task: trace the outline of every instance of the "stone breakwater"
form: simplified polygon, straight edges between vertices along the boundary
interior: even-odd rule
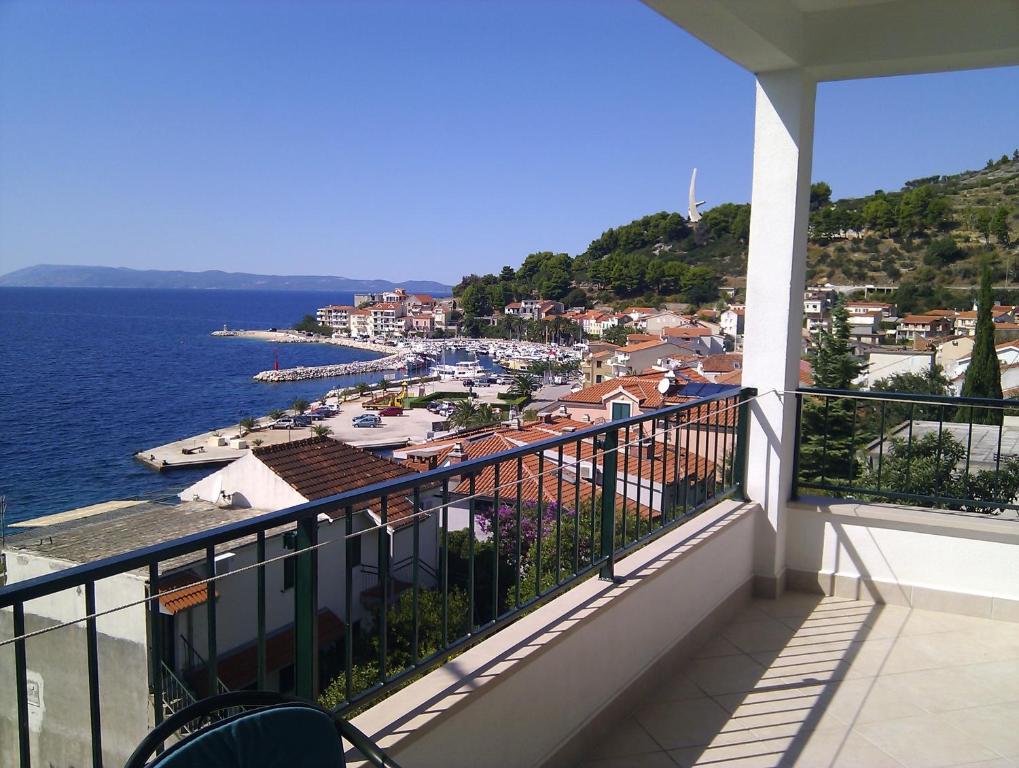
[[[260,372],[252,378],[257,381],[277,383],[282,382],[288,382],[390,371],[403,368],[406,363],[404,354],[396,354],[374,360],[319,366],[302,366],[278,370],[268,370]]]
[[[211,336],[222,337],[233,337],[255,339],[276,343],[307,343],[330,344],[386,354],[392,354],[394,347],[342,337],[309,336],[293,331],[231,330],[224,329],[211,332]]]

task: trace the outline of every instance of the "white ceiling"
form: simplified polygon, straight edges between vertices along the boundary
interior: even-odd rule
[[[807,69],[818,81],[1019,65],[1019,0],[643,0],[648,5],[740,65],[756,73],[799,67]]]

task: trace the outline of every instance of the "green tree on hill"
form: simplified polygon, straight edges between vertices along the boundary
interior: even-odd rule
[[[1001,245],[1007,247],[1010,245],[1010,236],[1008,224],[1009,212],[1005,206],[999,206],[996,210],[990,222],[990,231]]]
[[[460,306],[466,317],[470,318],[481,317],[486,317],[492,314],[492,305],[490,296],[484,288],[477,284],[467,286],[461,297]]]
[[[961,393],[962,397],[1002,398],[1000,363],[996,353],[994,338],[994,324],[992,318],[992,308],[993,304],[990,267],[985,266],[982,277],[978,301],[976,332],[969,366],[967,368]],[[967,419],[971,418],[975,423],[1001,424],[1002,410],[995,409],[973,408]]]

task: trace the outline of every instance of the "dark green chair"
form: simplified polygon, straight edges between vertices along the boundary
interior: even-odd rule
[[[343,738],[377,768],[400,768],[364,734],[348,722],[319,706],[271,692],[253,691],[236,691],[215,696],[196,702],[166,719],[145,738],[126,763],[125,768],[342,768],[345,764]],[[209,724],[173,744],[157,756],[153,756],[163,743],[188,724],[210,718],[225,710],[229,714],[221,719],[212,719]]]

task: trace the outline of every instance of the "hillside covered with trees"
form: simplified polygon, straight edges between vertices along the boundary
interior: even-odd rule
[[[954,288],[975,286],[983,264],[989,264],[996,285],[1016,278],[1013,240],[1019,237],[1019,149],[988,162],[985,168],[949,176],[938,175],[907,181],[899,191],[878,190],[868,197],[833,199],[831,187],[822,180],[812,185],[807,278],[810,283],[897,285],[895,300],[903,312],[936,305],[967,306],[974,293]],[[468,275],[454,288],[467,316],[484,316],[516,299],[536,297],[560,300],[570,307],[596,303],[656,305],[671,301],[702,305],[714,304],[722,284],[741,289],[745,276],[751,210],[748,204],[723,203],[708,210],[695,227],[680,213],[662,211],[605,231],[576,256],[548,251],[529,254],[518,268],[506,265],[498,274]]]

